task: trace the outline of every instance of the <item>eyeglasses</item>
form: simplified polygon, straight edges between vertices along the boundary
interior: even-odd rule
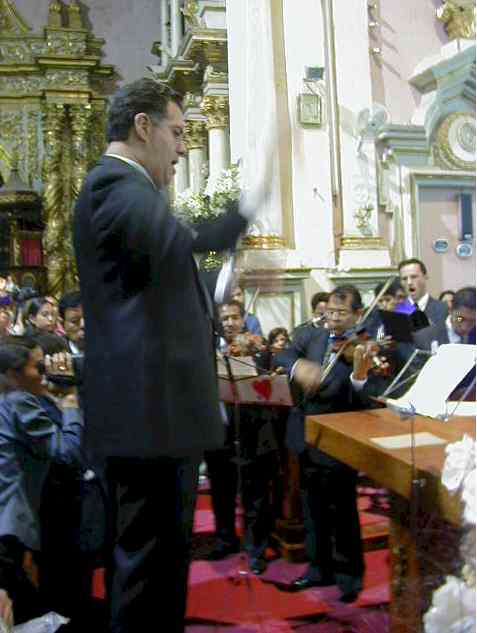
[[[334,314],[340,318],[345,318],[351,314],[352,314],[352,312],[348,310],[336,309],[328,309],[324,312],[327,318],[333,317]]]

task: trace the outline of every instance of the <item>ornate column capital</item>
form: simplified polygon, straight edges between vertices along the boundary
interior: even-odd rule
[[[185,126],[185,142],[188,150],[196,149],[200,149],[206,146],[206,122],[201,120],[187,120]]]
[[[201,105],[201,111],[207,118],[207,129],[209,130],[218,128],[219,129],[224,129],[227,127],[229,119],[229,108],[228,99],[226,96],[210,95],[203,98]]]
[[[474,0],[442,0],[442,6],[437,9],[436,13],[438,20],[444,23],[445,29],[450,39],[455,39],[459,38],[468,39],[474,39],[476,35],[476,10]]]
[[[48,27],[61,28],[62,26],[62,19],[61,14],[62,8],[61,3],[57,0],[51,0],[49,5],[48,14]]]
[[[71,0],[71,1],[68,7],[68,27],[72,29],[83,29],[84,27],[81,14],[81,9],[78,4],[77,0]]]

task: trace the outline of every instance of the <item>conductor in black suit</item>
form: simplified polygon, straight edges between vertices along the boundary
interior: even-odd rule
[[[107,574],[112,633],[128,633],[156,628],[172,633],[183,632],[193,513],[199,465],[204,450],[223,446],[223,424],[219,410],[213,331],[213,312],[211,299],[200,278],[193,254],[233,249],[263,191],[258,185],[214,223],[194,232],[179,223],[171,212],[165,188],[171,183],[179,157],[184,155],[184,120],[179,95],[151,79],[142,79],[122,88],[115,96],[109,109],[107,135],[109,145],[105,154],[87,176],[77,202],[74,219],[74,240],[85,321],[85,354],[88,359],[85,375],[87,447],[103,465],[111,502],[112,552]]]

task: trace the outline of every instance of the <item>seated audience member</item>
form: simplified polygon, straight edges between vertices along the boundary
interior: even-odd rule
[[[430,324],[442,322],[447,318],[448,312],[447,304],[437,300],[432,297],[427,290],[427,285],[428,273],[425,265],[420,259],[412,258],[400,262],[398,266],[399,274],[402,285],[407,294],[407,301],[410,305],[411,310],[420,310],[424,312],[428,319]]]
[[[293,336],[302,328],[309,326],[316,327],[327,327],[326,316],[326,308],[330,293],[321,291],[314,294],[311,299],[311,304],[312,318],[297,326],[293,332]]]
[[[216,546],[210,555],[211,559],[218,560],[239,550],[239,541],[235,529],[235,520],[238,474],[235,456],[235,439],[240,439],[240,456],[243,461],[241,472],[242,480],[242,499],[245,523],[245,548],[249,556],[251,572],[259,575],[266,569],[265,552],[271,531],[273,516],[270,500],[270,486],[276,476],[278,468],[277,444],[272,421],[277,414],[272,407],[240,405],[240,429],[235,429],[234,411],[232,405],[227,405],[226,438],[224,448],[216,451],[209,451],[205,454],[211,486],[211,493],[216,529]],[[224,337],[221,351],[227,352],[232,356],[253,356],[258,368],[263,369],[268,357],[262,338],[247,332],[243,333],[244,322],[240,303],[233,300],[220,306],[219,311]]]
[[[419,330],[414,333],[414,339],[417,347],[431,351],[434,348],[440,345],[450,343],[464,343],[475,344],[476,310],[476,291],[475,287],[466,287],[457,291],[454,296],[453,305],[452,310],[444,322],[439,322],[426,328]]]
[[[25,325],[25,335],[30,336],[39,333],[45,332],[54,333],[56,329],[58,313],[56,307],[52,304],[50,300],[44,297],[37,297],[29,300],[23,316],[23,320]]]
[[[475,345],[476,341],[476,287],[465,287],[455,292],[452,311],[444,322],[437,323],[414,333],[414,338],[417,348],[429,351],[435,351],[440,345],[451,343],[457,344],[461,343]],[[467,387],[476,376],[475,366],[461,382],[449,399],[454,400],[459,399]],[[475,399],[475,385],[473,390],[467,395],[467,399]]]
[[[26,324],[25,321],[25,316],[30,300],[39,296],[37,291],[33,288],[29,287],[25,287],[21,288],[17,288],[13,291],[12,295],[15,305],[15,309],[12,330],[14,335],[21,336],[25,333]]]
[[[72,354],[78,354],[84,352],[84,322],[80,291],[72,291],[62,296],[59,305],[59,312],[60,320],[62,324],[64,332],[64,336],[67,342],[69,350]]]
[[[34,341],[25,337],[11,337],[0,342],[0,457],[0,469],[2,473],[0,480],[0,562],[2,568],[9,567],[10,584],[7,588],[15,604],[16,613],[22,610],[22,618],[29,619],[42,614],[46,607],[23,568],[23,562],[27,552],[39,553],[41,541],[39,511],[42,485],[51,462],[58,461],[76,467],[82,462],[81,445],[83,422],[74,388],[55,401],[48,395],[44,375],[44,367],[51,373],[62,374],[70,371],[70,362],[65,353],[45,358],[42,350]]]
[[[5,307],[0,306],[0,339],[10,335],[12,326],[12,315],[9,309]]]
[[[271,330],[268,337],[268,347],[270,352],[274,353],[282,350],[286,348],[291,342],[287,329],[283,327],[278,327]]]
[[[244,331],[261,336],[263,336],[262,328],[260,322],[256,316],[249,312],[245,317],[244,322]],[[238,286],[231,291],[231,300],[238,302],[242,307],[244,315],[245,313],[245,296],[243,288]]]
[[[455,293],[454,291],[450,290],[444,290],[439,296],[439,301],[441,301],[447,304],[448,306],[449,314],[452,310],[453,306],[453,300]]]
[[[8,594],[4,589],[0,589],[0,621],[3,621],[7,627],[12,628],[14,623],[13,612],[13,604]],[[1,571],[0,576],[1,578]]]

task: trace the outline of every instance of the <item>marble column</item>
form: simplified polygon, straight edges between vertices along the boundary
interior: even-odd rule
[[[161,66],[165,67],[167,64],[169,56],[169,42],[167,22],[168,22],[168,10],[169,0],[161,0],[160,9],[161,31]]]
[[[207,124],[209,147],[209,178],[214,179],[218,177],[223,169],[227,169],[230,163],[228,135],[227,134],[229,109],[228,108],[228,97],[221,95],[208,95],[202,100],[201,111],[207,118]]]
[[[187,189],[189,185],[189,171],[188,158],[184,157],[180,157],[177,166],[176,164],[175,186],[175,190],[176,194],[181,193]]]
[[[189,181],[189,187],[195,192],[199,191],[205,184],[204,168],[206,161],[206,125],[204,121],[200,120],[187,120],[186,125],[185,141],[188,151]]]
[[[181,3],[180,0],[171,0],[171,41],[172,39],[171,47],[172,55],[177,57],[178,50],[183,36],[181,15],[180,8]]]

